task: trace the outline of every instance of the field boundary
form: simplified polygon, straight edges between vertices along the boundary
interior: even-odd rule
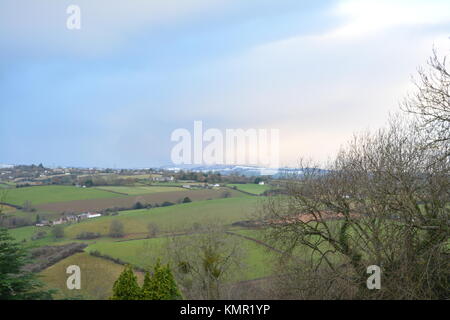
[[[225,185],[224,187],[234,191],[237,191],[247,195],[258,197],[262,195],[260,195],[256,194],[241,190],[237,188],[235,189],[232,187]]]
[[[0,202],[0,205],[9,206],[14,208],[18,210],[22,210],[24,208],[18,205],[8,203],[4,202]]]
[[[266,243],[260,240],[247,236],[232,232],[233,231],[225,231],[227,234],[240,237],[264,246],[269,249],[285,256],[286,252],[283,251],[273,247]]]
[[[106,189],[102,189],[101,187],[96,187],[92,188],[98,190],[112,193],[122,195],[129,196],[131,195],[127,193],[117,192],[119,191],[114,191]]]

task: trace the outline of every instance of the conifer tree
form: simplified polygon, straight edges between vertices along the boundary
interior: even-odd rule
[[[11,237],[6,228],[0,228],[0,300],[39,300],[43,299],[47,300],[52,299],[53,290],[46,291],[41,289],[43,287],[43,283],[39,280],[35,274],[24,270],[23,267],[30,262],[27,251]]]
[[[124,270],[119,277],[115,282],[113,286],[113,296],[109,299],[114,300],[139,300],[141,297],[141,290],[138,284],[136,275],[134,273],[131,265],[127,265]]]
[[[182,299],[182,297],[175,280],[169,265],[161,266],[159,259],[154,267],[153,276],[152,276],[147,272],[145,276],[143,287],[142,289],[143,299],[148,300],[177,300]]]

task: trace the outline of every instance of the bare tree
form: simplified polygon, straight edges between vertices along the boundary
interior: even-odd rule
[[[412,122],[404,122],[398,117],[392,119],[387,127],[373,134],[367,133],[355,137],[328,166],[329,171],[316,170],[314,164],[303,164],[303,175],[292,177],[287,184],[287,195],[270,197],[263,206],[264,220],[269,226],[268,239],[295,257],[299,252],[303,260],[291,259],[291,269],[284,256],[285,275],[290,273],[290,282],[283,283],[296,292],[303,292],[314,283],[320,288],[321,298],[373,298],[416,299],[448,298],[448,285],[450,276],[448,244],[450,187],[448,162],[442,160],[442,149],[427,148],[428,136],[422,134],[421,127]],[[367,268],[371,265],[381,266],[383,277],[383,286],[381,290],[368,290],[366,286]]]
[[[148,223],[147,228],[149,237],[155,237],[159,232],[159,228],[157,224],[153,223]]]
[[[428,134],[429,146],[447,149],[443,156],[448,157],[450,154],[449,148],[450,144],[450,71],[446,64],[446,57],[440,58],[435,49],[428,61],[427,68],[420,68],[418,72],[418,78],[413,80],[416,88],[416,93],[407,97],[402,105],[402,109],[416,116],[419,121],[421,128]]]
[[[171,261],[175,263],[175,272],[178,282],[181,286],[185,295],[190,299],[222,299],[227,298],[227,291],[229,288],[225,283],[234,278],[242,263],[242,250],[238,239],[231,235],[226,234],[221,226],[209,224],[204,226],[196,233],[188,236],[178,237],[174,237],[169,244],[168,252],[172,253]]]
[[[124,226],[122,222],[118,220],[112,220],[110,224],[109,235],[114,238],[119,238],[124,236],[125,234],[124,230]]]

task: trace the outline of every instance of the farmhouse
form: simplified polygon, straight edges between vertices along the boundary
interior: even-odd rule
[[[87,213],[83,213],[77,216],[79,220],[88,219],[99,217],[102,215],[98,213],[94,213],[88,212]]]
[[[64,223],[66,221],[62,218],[59,219],[52,222],[52,225],[59,225]]]
[[[45,220],[41,220],[43,221],[40,221],[40,223],[37,223],[36,225],[37,227],[41,227],[50,226],[51,225],[49,221]]]

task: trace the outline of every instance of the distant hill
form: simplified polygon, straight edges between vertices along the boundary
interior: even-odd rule
[[[178,166],[162,166],[161,169],[172,171],[176,171],[185,170],[197,172],[217,172],[224,175],[229,175],[231,174],[249,176],[271,176],[275,178],[287,175],[296,174],[302,174],[306,170],[317,170],[322,173],[326,173],[327,170],[311,168],[302,169],[282,167],[283,168],[270,168],[253,166],[233,165],[216,165],[206,166],[184,165]]]

